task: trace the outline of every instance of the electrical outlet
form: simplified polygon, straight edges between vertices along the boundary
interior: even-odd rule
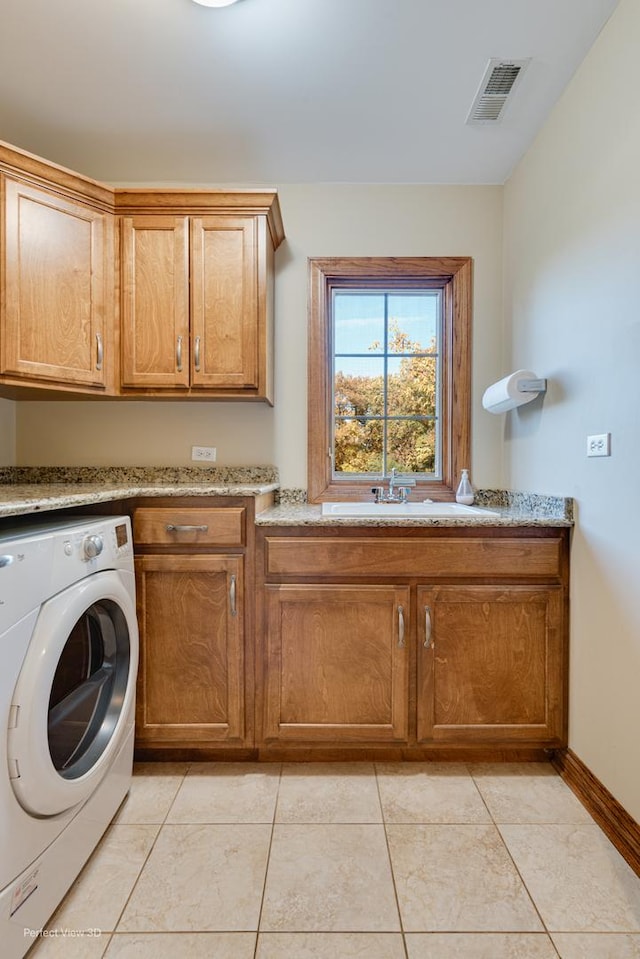
[[[587,436],[587,457],[611,456],[611,433],[596,434]]]
[[[216,448],[203,446],[192,446],[191,459],[194,461],[216,462]]]

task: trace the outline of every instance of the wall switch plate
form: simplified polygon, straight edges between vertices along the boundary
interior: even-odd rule
[[[192,446],[191,459],[194,461],[198,461],[215,462],[217,450],[213,447],[199,446]]]
[[[587,457],[611,456],[611,434],[609,433],[589,435],[587,438]]]

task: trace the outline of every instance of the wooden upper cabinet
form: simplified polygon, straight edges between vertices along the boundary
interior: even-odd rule
[[[121,210],[122,342],[122,390],[151,395],[171,390],[198,396],[273,400],[273,290],[274,250],[284,237],[277,198],[273,190],[229,194],[216,191],[186,193],[116,190],[116,208]]]
[[[258,222],[252,217],[237,218],[209,216],[193,219],[191,225],[192,247],[192,323],[193,327],[192,382],[195,387],[212,388],[258,388],[258,333],[261,325],[260,310],[264,308],[264,297],[258,301]]]
[[[122,351],[121,366],[123,387],[173,388],[189,386],[190,349],[189,298],[189,234],[187,217],[161,216],[122,217],[121,226],[122,260]]]
[[[114,271],[113,215],[46,189],[9,176],[2,176],[2,263],[3,292],[0,322],[0,373],[5,377],[37,383],[44,381],[90,390],[112,386],[114,360],[112,347]]]
[[[174,395],[273,402],[274,252],[285,237],[276,190],[223,190],[113,189],[0,142],[0,394],[19,398],[32,388],[148,397]]]

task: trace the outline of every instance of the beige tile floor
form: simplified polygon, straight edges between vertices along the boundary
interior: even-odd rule
[[[28,959],[380,959],[640,959],[640,882],[550,765],[382,764],[142,764],[136,767],[132,789],[108,832],[48,926],[50,936],[37,942]]]

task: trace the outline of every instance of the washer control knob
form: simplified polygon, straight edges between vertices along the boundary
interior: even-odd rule
[[[92,559],[100,555],[104,548],[104,544],[101,535],[94,534],[86,537],[83,543],[83,550],[84,554],[87,559]]]

